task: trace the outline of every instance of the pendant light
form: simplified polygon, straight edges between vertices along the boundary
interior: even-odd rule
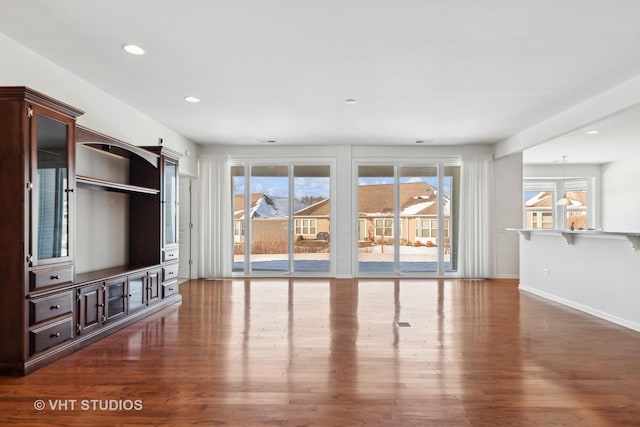
[[[556,204],[559,206],[566,206],[571,204],[571,201],[567,196],[566,190],[561,198],[557,200]],[[563,178],[562,176],[563,189],[564,191],[566,177],[565,179],[565,169],[566,155],[562,155],[562,170]]]

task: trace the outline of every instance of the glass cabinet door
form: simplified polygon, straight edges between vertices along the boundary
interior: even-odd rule
[[[32,222],[33,230],[31,254],[33,258],[32,264],[37,265],[38,261],[59,259],[70,256],[69,213],[69,157],[68,145],[70,125],[68,121],[57,120],[48,115],[37,112],[33,118],[32,129],[36,131],[32,158],[36,167],[32,171]]]
[[[164,246],[178,243],[177,242],[177,224],[178,220],[177,216],[178,212],[177,188],[178,172],[178,168],[176,163],[166,160],[164,166],[164,234]]]
[[[146,296],[145,292],[146,286],[145,276],[143,275],[134,277],[132,276],[129,277],[129,295],[128,293],[129,302],[128,308],[130,312],[142,307],[146,306]]]

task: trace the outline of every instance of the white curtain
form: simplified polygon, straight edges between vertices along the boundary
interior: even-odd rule
[[[227,156],[213,155],[209,156],[202,156],[200,160],[199,204],[199,217],[201,229],[199,247],[198,277],[205,278],[219,278],[231,276],[232,258],[232,231],[231,184],[229,160]]]
[[[493,156],[489,154],[473,154],[462,157],[460,214],[459,269],[460,276],[466,278],[484,278],[491,277],[492,273],[493,248],[492,243],[493,217]]]

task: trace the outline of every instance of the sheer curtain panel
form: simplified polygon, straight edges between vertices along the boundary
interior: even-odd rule
[[[467,278],[484,278],[491,277],[492,243],[493,214],[492,216],[493,198],[493,156],[489,154],[475,154],[462,157],[461,199],[460,276]]]
[[[227,156],[210,155],[201,157],[200,193],[199,198],[201,202],[199,216],[201,228],[198,277],[207,278],[218,278],[231,276],[232,252],[231,189],[229,160]]]

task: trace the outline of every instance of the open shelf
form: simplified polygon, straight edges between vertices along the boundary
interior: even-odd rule
[[[160,193],[159,190],[150,188],[118,183],[100,179],[80,175],[76,175],[76,182],[79,187],[94,190],[112,191],[130,194],[134,193],[155,195]]]

